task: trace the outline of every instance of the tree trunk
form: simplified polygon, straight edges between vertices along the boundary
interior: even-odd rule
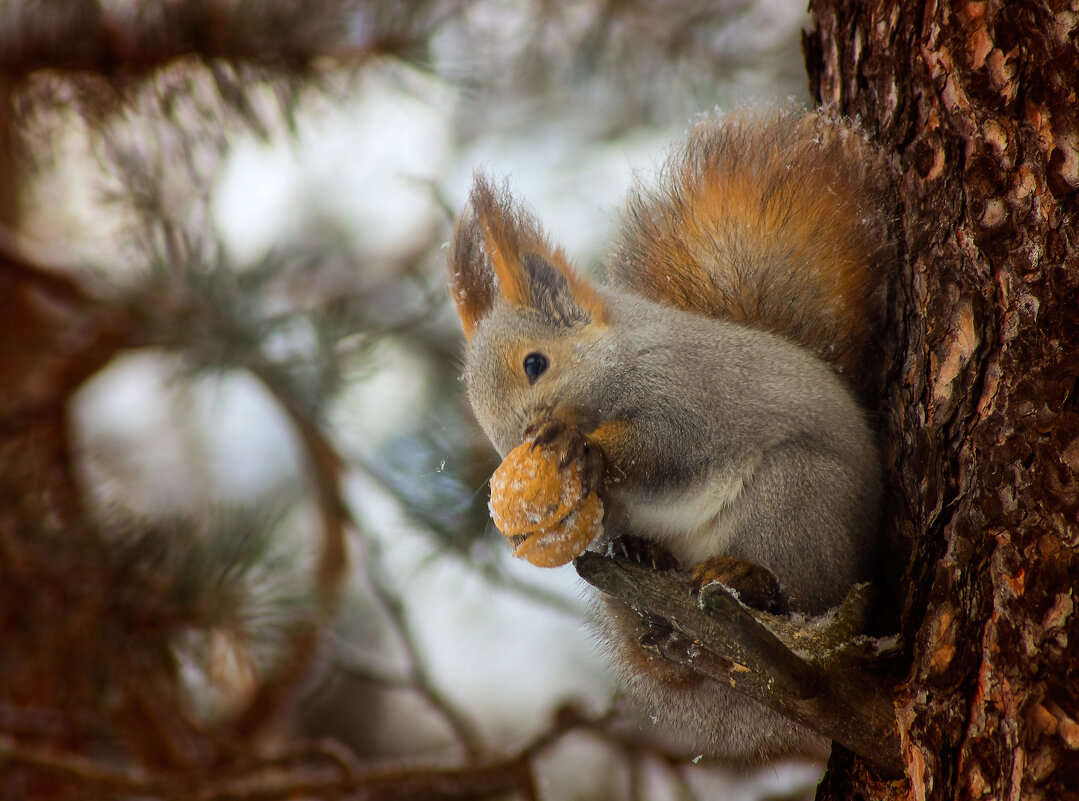
[[[882,411],[895,499],[889,523],[912,552],[903,580],[903,630],[910,658],[909,672],[895,699],[909,784],[875,784],[871,770],[855,756],[836,754],[819,798],[975,798],[1078,799],[1079,793],[1079,618],[1074,609],[1079,581],[1079,400],[1079,259],[1075,218],[1079,195],[1079,3],[998,1],[961,3],[813,0],[815,27],[803,40],[815,98],[861,120],[891,159],[898,176],[901,231],[907,258],[893,298],[897,368],[883,390]]]

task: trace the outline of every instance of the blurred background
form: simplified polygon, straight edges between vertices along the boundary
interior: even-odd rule
[[[626,720],[601,654],[586,629],[587,597],[571,566],[547,571],[516,562],[488,518],[486,481],[498,460],[470,416],[459,375],[461,333],[445,292],[444,249],[476,168],[508,179],[582,271],[598,273],[626,191],[635,176],[647,181],[697,114],[742,103],[808,102],[800,49],[803,0],[367,2],[343,0],[6,0],[0,10],[0,758],[0,797],[747,799],[810,796],[822,766],[801,764],[732,771],[672,751]]]

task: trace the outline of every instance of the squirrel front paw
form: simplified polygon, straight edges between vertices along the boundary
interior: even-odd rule
[[[559,471],[563,470],[572,465],[577,465],[581,472],[582,494],[587,495],[594,489],[601,490],[604,463],[602,452],[590,443],[585,435],[580,429],[553,418],[546,418],[530,424],[524,431],[524,438],[531,441],[533,449],[550,447],[555,455]]]
[[[694,591],[699,594],[702,588],[711,582],[718,582],[734,592],[739,600],[744,604],[755,609],[776,614],[782,614],[788,612],[786,599],[776,578],[765,568],[755,563],[729,556],[719,556],[710,558],[694,566],[691,573],[691,580]]]

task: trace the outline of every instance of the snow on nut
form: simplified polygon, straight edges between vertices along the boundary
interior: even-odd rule
[[[530,534],[515,548],[514,555],[540,567],[556,567],[566,564],[586,550],[589,545],[602,530],[603,504],[597,493],[592,492],[583,499],[581,504],[555,525]]]
[[[594,489],[584,497],[581,465],[575,461],[559,468],[556,449],[553,445],[537,446],[531,441],[526,441],[508,454],[491,478],[491,495],[490,510],[495,524],[515,547],[515,555],[539,566],[550,567],[565,564],[582,552],[602,529],[603,505]]]

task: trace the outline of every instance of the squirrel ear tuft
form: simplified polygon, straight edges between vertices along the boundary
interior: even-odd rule
[[[456,225],[449,255],[450,286],[466,336],[471,340],[480,321],[491,310],[496,294],[511,305],[534,309],[554,324],[562,326],[604,322],[606,314],[602,301],[589,283],[575,274],[560,248],[552,248],[535,218],[513,201],[507,190],[494,188],[484,175],[476,173],[469,205]]]
[[[467,339],[472,339],[480,322],[490,311],[496,294],[496,283],[494,274],[484,252],[484,237],[481,225],[473,207],[465,208],[454,227],[448,254],[449,287]]]

